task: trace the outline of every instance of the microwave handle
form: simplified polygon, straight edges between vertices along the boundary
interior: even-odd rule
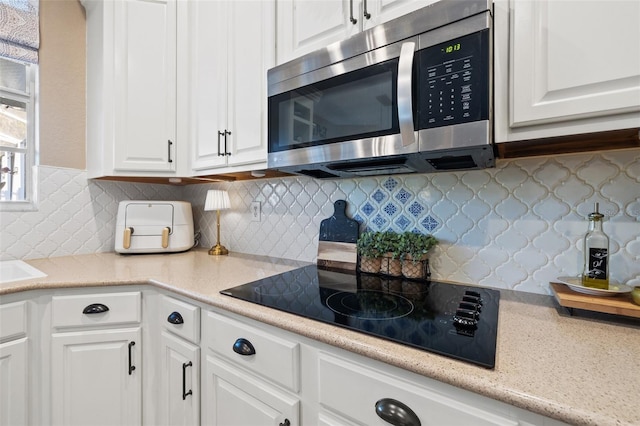
[[[415,47],[415,42],[406,42],[402,44],[398,67],[397,95],[398,115],[399,124],[402,141],[402,145],[405,147],[415,143],[415,138],[413,118],[412,97],[412,80],[413,62]]]

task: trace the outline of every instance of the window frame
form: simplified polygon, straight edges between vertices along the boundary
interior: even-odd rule
[[[0,96],[26,103],[27,129],[27,134],[26,149],[6,147],[0,147],[0,150],[5,151],[23,153],[25,156],[25,165],[23,173],[25,196],[25,200],[0,200],[0,212],[9,211],[35,211],[38,207],[38,188],[37,181],[38,173],[37,169],[39,152],[39,131],[39,98],[38,94],[39,66],[35,64],[21,62],[26,68],[26,91],[15,90],[0,86]],[[2,57],[3,60],[12,61],[10,58]]]

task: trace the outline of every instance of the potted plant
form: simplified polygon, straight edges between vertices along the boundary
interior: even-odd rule
[[[358,239],[356,245],[358,254],[360,258],[360,270],[363,272],[376,274],[380,272],[381,258],[381,254],[379,245],[380,236],[378,232],[369,231],[361,234]]]
[[[395,276],[402,276],[401,258],[400,234],[390,231],[380,232],[380,238],[379,247],[382,254],[382,260],[380,272],[386,275]]]
[[[399,249],[401,253],[402,267],[402,275],[407,278],[418,279],[423,279],[427,277],[428,265],[428,259],[427,254],[437,243],[437,239],[433,236],[429,234],[422,234],[410,232],[406,232],[400,235]]]

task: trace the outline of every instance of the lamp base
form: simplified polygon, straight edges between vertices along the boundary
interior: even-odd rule
[[[217,243],[216,245],[211,248],[208,252],[209,255],[228,255],[229,251],[223,246],[221,244]]]

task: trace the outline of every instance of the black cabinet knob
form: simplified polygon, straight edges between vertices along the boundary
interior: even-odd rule
[[[241,355],[246,356],[254,355],[256,352],[254,347],[251,342],[244,338],[238,338],[235,342],[233,346],[233,351]]]
[[[96,303],[86,306],[83,311],[83,314],[96,314],[103,313],[109,311],[109,307],[105,305],[100,303]]]
[[[390,398],[385,398],[376,402],[375,407],[376,414],[385,421],[395,426],[421,426],[421,423],[417,415],[407,406],[401,402]]]
[[[183,324],[184,322],[183,318],[179,312],[174,311],[168,316],[167,321],[172,324],[178,325],[179,324]]]

